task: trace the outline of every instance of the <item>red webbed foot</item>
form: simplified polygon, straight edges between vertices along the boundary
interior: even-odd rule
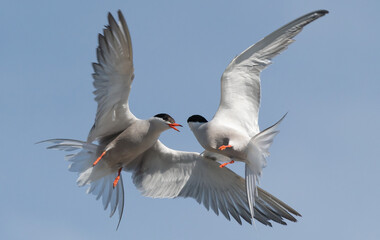
[[[118,175],[115,179],[113,183],[113,188],[115,188],[116,187],[118,182],[119,182],[120,178],[120,176],[122,168],[121,167],[118,171]]]
[[[102,158],[106,153],[106,151],[104,151],[96,160],[93,164],[94,167]]]
[[[218,148],[220,150],[225,150],[227,148],[232,148],[232,146],[230,145],[223,145]]]
[[[229,164],[233,164],[234,162],[234,160],[229,161],[231,162],[224,163],[219,166],[221,168],[222,168]]]

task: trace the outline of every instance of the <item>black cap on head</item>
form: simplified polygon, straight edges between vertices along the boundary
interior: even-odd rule
[[[156,115],[153,117],[161,118],[166,121],[170,122],[171,123],[175,123],[175,120],[169,115],[165,113],[161,113]]]
[[[203,116],[199,115],[193,115],[187,119],[188,124],[190,122],[198,122],[203,123],[208,122]]]

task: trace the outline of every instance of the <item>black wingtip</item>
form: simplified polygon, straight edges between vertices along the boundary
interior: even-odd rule
[[[109,19],[113,18],[112,13],[110,12],[108,12],[107,17]]]
[[[126,22],[123,14],[121,10],[119,9],[117,12],[119,20],[125,25],[126,25]]]
[[[109,12],[107,18],[108,16],[108,21],[110,27],[112,24],[116,24],[117,25],[116,21],[112,14]]]
[[[320,9],[322,10],[317,10],[311,13],[318,14],[320,18],[322,16],[323,16],[329,13],[329,11],[324,9]]]
[[[49,140],[43,140],[41,141],[36,142],[33,144],[40,144],[45,142]]]

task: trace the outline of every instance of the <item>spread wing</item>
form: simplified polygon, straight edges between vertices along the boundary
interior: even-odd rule
[[[305,15],[289,23],[275,31],[247,49],[235,58],[232,61],[227,67],[221,78],[221,98],[219,107],[213,119],[220,119],[228,123],[233,126],[238,126],[242,130],[249,133],[251,137],[259,132],[258,119],[260,100],[260,73],[271,63],[271,59],[278,55],[290,45],[294,41],[293,37],[300,33],[303,27],[329,12],[325,10],[318,10]]]
[[[101,137],[113,134],[121,131],[128,127],[136,118],[129,109],[128,99],[134,75],[132,45],[129,30],[125,20],[120,10],[118,12],[119,22],[118,24],[110,13],[108,15],[108,24],[103,31],[103,35],[99,33],[99,45],[97,49],[97,63],[93,63],[94,72],[93,75],[95,91],[94,90],[95,98],[98,104],[96,116],[94,125],[89,134],[88,139],[89,143]]]
[[[47,143],[51,144],[47,149],[54,149],[69,152],[80,150],[79,152],[67,154],[65,159],[72,163],[69,166],[69,171],[73,172],[77,172],[79,176],[77,180],[78,186],[88,185],[87,193],[95,195],[97,200],[101,199],[105,210],[110,206],[110,217],[112,217],[117,209],[119,215],[118,228],[122,218],[124,206],[124,193],[123,180],[121,174],[119,182],[114,189],[112,186],[114,180],[117,176],[117,173],[108,168],[93,168],[93,161],[97,158],[98,146],[94,144],[72,139],[49,139],[38,143]]]
[[[220,168],[218,163],[210,159],[202,157],[199,153],[178,151],[171,149],[167,147],[158,140],[157,143],[142,156],[132,168],[133,173],[132,177],[135,185],[141,191],[144,196],[155,198],[163,198],[190,197],[195,199],[199,203],[204,205],[207,209],[211,208],[218,215],[220,211],[229,221],[232,216],[239,224],[242,224],[241,218],[250,223],[252,223],[248,205],[244,179],[227,168]],[[263,190],[259,188],[258,193],[258,199],[255,208],[255,218],[263,224],[271,226],[270,220],[284,224],[283,218],[296,221],[292,214],[299,215],[296,211]]]

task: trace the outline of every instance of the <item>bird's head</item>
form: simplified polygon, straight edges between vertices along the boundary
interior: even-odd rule
[[[175,130],[179,132],[179,130],[175,127],[181,127],[183,126],[175,122],[175,120],[168,114],[165,113],[161,113],[154,116],[155,121],[156,119],[159,123],[166,124],[163,126],[166,126]]]
[[[187,122],[189,126],[191,129],[192,131],[195,127],[196,128],[203,124],[208,122],[203,116],[199,115],[194,115],[190,116],[187,120]]]

